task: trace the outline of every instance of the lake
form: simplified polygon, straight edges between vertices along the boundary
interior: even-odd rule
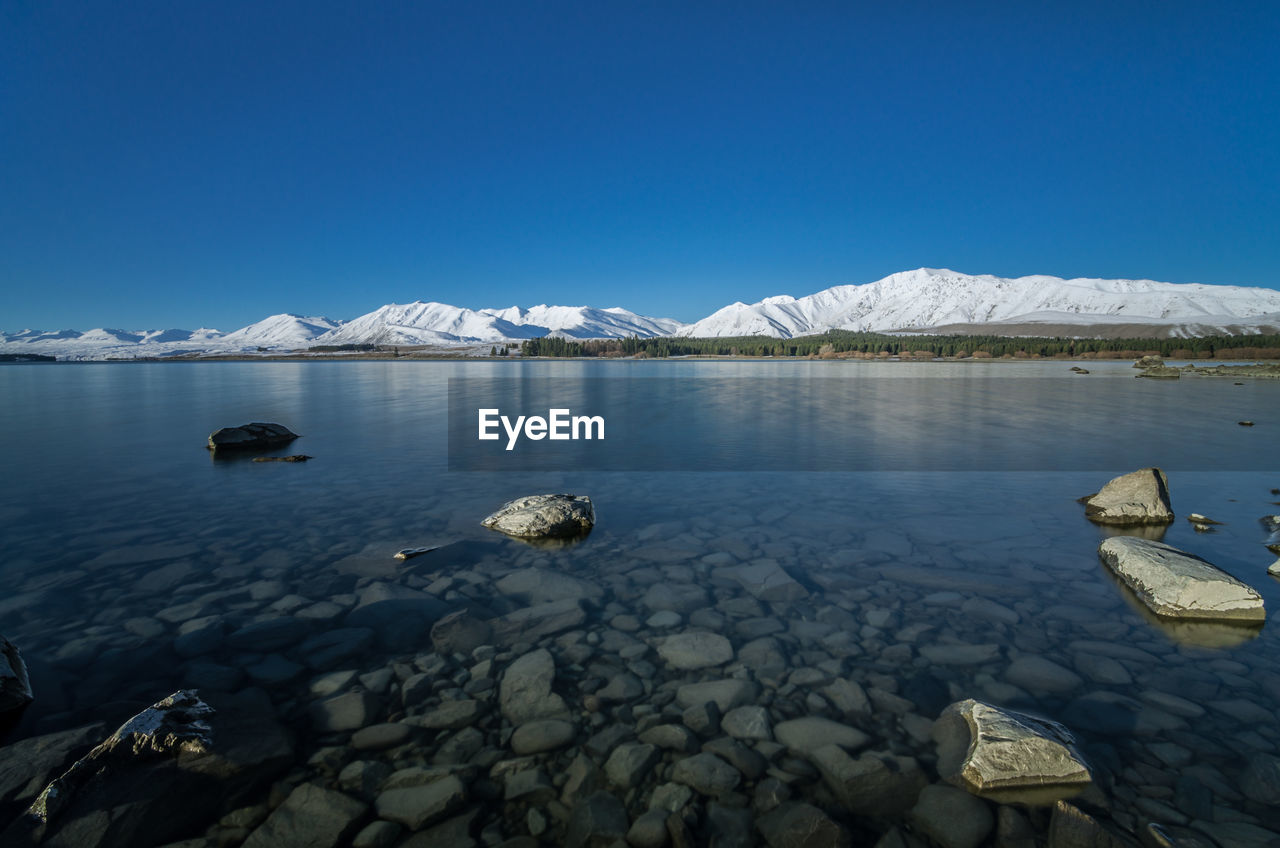
[[[462,801],[415,824],[560,844],[588,787],[611,788],[634,823],[686,754],[671,750],[635,767],[629,788],[595,775],[615,746],[682,719],[679,686],[724,678],[746,681],[772,724],[821,715],[866,733],[867,749],[914,757],[930,783],[938,782],[929,724],[949,702],[971,697],[1057,720],[1074,732],[1095,776],[1085,803],[1107,803],[1111,823],[1136,834],[1153,822],[1212,835],[1223,846],[1280,841],[1280,732],[1272,719],[1280,684],[1276,631],[1168,624],[1150,617],[1098,561],[1097,545],[1114,531],[1090,524],[1077,500],[1119,474],[1155,464],[1167,472],[1176,519],[1161,539],[1206,559],[1258,590],[1273,614],[1280,606],[1260,517],[1280,513],[1275,429],[1280,420],[1280,380],[1136,380],[1129,362],[1091,362],[1080,376],[1065,363],[406,361],[0,365],[0,431],[4,436],[0,631],[22,649],[36,696],[5,745],[102,721],[110,728],[177,688],[260,692],[260,721],[280,725],[287,755],[269,765],[278,794],[305,780],[374,803],[379,787],[353,782],[348,762],[452,768],[463,784]],[[737,787],[714,802],[694,794],[692,835],[705,839],[712,808],[724,833],[764,816],[761,784],[815,804],[859,838],[929,830],[924,813],[865,818],[841,811],[812,765],[770,739],[738,738]],[[503,668],[540,646],[549,648],[575,740],[517,762],[496,705]],[[533,409],[561,402],[604,415],[608,437],[600,444],[470,444],[476,401],[491,398]],[[544,491],[590,495],[598,524],[578,545],[534,547],[480,528],[480,520],[510,499]],[[428,627],[443,611],[468,609],[478,621],[565,599],[580,602],[584,620],[459,654],[434,654]],[[283,452],[315,457],[299,464],[216,459],[204,447],[210,431],[251,421],[277,421],[303,435]],[[678,668],[653,649],[657,639],[684,632],[720,633],[732,644],[732,658],[707,668]],[[733,578],[735,567],[762,562],[795,578],[795,591],[764,598]],[[978,804],[1045,833],[1052,809]],[[356,691],[366,714],[345,725],[316,704]],[[458,701],[478,701],[476,720],[450,727],[425,719]],[[227,809],[176,820],[166,839],[200,835]],[[12,818],[31,797],[0,782],[0,810]],[[441,545],[441,550],[402,562],[390,556],[402,548]],[[375,599],[400,623],[350,611]],[[1184,519],[1194,511],[1223,523],[1201,534]],[[264,804],[270,793],[264,784],[234,804]]]

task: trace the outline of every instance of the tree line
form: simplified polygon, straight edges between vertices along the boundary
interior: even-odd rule
[[[830,331],[822,334],[786,339],[757,336],[717,338],[629,338],[583,341],[549,337],[525,340],[521,346],[521,355],[548,357],[614,357],[729,356],[760,357],[867,358],[909,357],[918,358],[1048,358],[1123,359],[1156,354],[1172,359],[1280,359],[1280,335],[1210,336],[1191,338],[1100,339],[1057,337],[1007,337],[992,335],[889,335],[868,332]]]

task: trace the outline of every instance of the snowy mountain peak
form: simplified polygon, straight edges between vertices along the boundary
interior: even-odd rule
[[[1079,316],[1077,323],[1177,323],[1193,321],[1205,326],[1234,326],[1256,321],[1275,321],[1271,315],[1280,311],[1280,292],[1273,289],[1191,284],[1172,284],[1146,280],[1078,278],[1069,280],[1050,276],[1003,278],[987,275],[969,275],[945,269],[921,268],[892,274],[880,280],[862,285],[840,285],[798,299],[777,295],[752,304],[735,303],[677,331],[679,336],[706,337],[753,335],[792,337],[839,329],[868,331],[921,330],[945,325],[1044,322],[1044,314]]]

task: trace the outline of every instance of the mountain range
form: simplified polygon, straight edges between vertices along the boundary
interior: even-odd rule
[[[997,335],[1164,336],[1280,332],[1280,292],[1275,289],[1117,279],[1064,279],[1048,276],[1006,278],[921,268],[860,285],[839,285],[804,297],[776,296],[751,304],[733,303],[692,324],[644,316],[619,308],[552,306],[477,310],[433,302],[386,305],[350,321],[281,313],[227,334],[213,329],[129,331],[109,329],[0,332],[0,353],[39,353],[73,360],[296,350],[318,345],[471,346],[549,336],[577,339],[668,336],[709,337],[760,335],[788,338],[836,329],[900,332],[988,333]]]

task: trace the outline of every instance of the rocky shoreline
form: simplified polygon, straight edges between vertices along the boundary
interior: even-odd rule
[[[938,553],[927,567],[891,532],[864,539],[858,567],[792,567],[796,551],[742,531],[782,520],[802,529],[804,515],[777,505],[754,515],[708,517],[650,527],[598,569],[578,570],[555,550],[499,540],[445,544],[380,569],[368,561],[298,573],[269,563],[219,568],[204,576],[172,565],[149,570],[150,588],[173,595],[154,615],[99,623],[59,649],[60,663],[81,673],[82,698],[48,721],[72,728],[31,735],[0,748],[0,809],[7,823],[0,844],[245,846],[608,845],[930,846],[1268,845],[1280,838],[1280,737],[1260,703],[1280,696],[1280,665],[1248,668],[1225,655],[1178,648],[1141,627],[1083,616],[1069,604],[1072,593],[1118,590],[1104,583],[1070,586],[1033,567],[996,581]],[[112,736],[108,723],[129,697],[94,683],[94,671],[123,659],[181,669],[174,682],[198,690],[210,734],[206,744],[112,746],[111,779],[74,792],[40,825],[24,815],[53,781]],[[494,515],[557,507],[584,531],[585,498],[563,503],[522,500]],[[1000,743],[1015,727],[1028,734],[1016,757],[979,754],[978,740]],[[568,528],[544,516],[506,528]],[[1038,617],[1057,622],[1043,632],[1015,627]],[[1035,715],[1048,706],[1060,724]]]

